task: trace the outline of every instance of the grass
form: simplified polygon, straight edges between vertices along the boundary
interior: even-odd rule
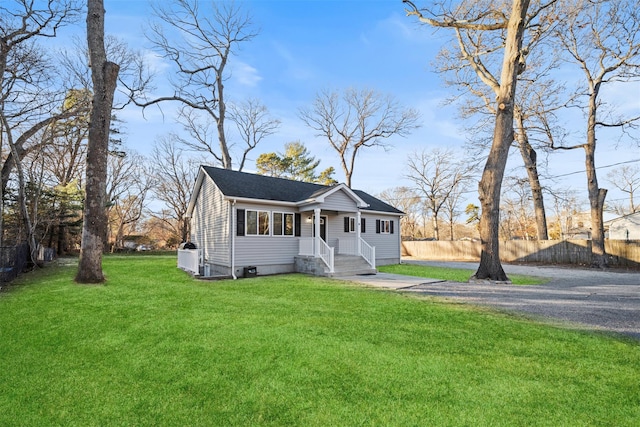
[[[438,279],[456,282],[467,282],[473,273],[473,271],[468,269],[462,269],[450,268],[412,264],[395,264],[393,265],[379,266],[378,270],[383,272],[429,278],[434,279]],[[539,277],[513,274],[508,276],[513,285],[534,285],[543,284],[549,280]]]
[[[363,287],[335,280],[289,275],[217,282],[195,281],[176,268],[175,256],[110,256],[103,261],[109,284],[101,287],[73,284],[74,267],[52,267],[21,277],[20,282],[0,296],[0,425],[51,426],[193,425],[408,426],[440,425],[509,426],[608,425],[635,426],[640,418],[640,346],[637,342],[549,326],[491,311]]]

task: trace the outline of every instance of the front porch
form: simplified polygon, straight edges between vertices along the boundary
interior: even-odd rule
[[[321,237],[299,238],[299,254],[295,259],[295,271],[320,276],[344,276],[362,274],[373,274],[378,273],[375,264],[375,247],[370,246],[362,238],[344,239],[338,239],[337,248],[331,247]]]
[[[298,255],[295,260],[295,271],[322,276],[328,276],[362,274],[373,274],[377,273],[375,247],[368,244],[361,236],[362,220],[360,211],[348,211],[344,212],[323,210],[316,206],[305,215],[311,226],[311,237],[300,237]],[[343,225],[345,230],[338,231],[339,224]],[[342,223],[335,218],[344,218]]]

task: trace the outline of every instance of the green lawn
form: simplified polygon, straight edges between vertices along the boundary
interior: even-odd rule
[[[474,273],[475,270],[450,268],[431,266],[427,266],[415,264],[395,264],[393,265],[379,266],[378,270],[383,272],[413,276],[444,280],[456,282],[467,282]],[[542,284],[548,281],[546,278],[521,275],[508,275],[513,285],[533,285]]]
[[[25,276],[7,292],[0,293],[0,425],[7,426],[209,426],[294,425],[305,426],[428,426],[432,425],[515,426],[636,426],[640,417],[640,344],[632,341],[554,327],[495,312],[362,287],[338,281],[295,275],[264,277],[234,281],[195,281],[176,268],[174,256],[114,256],[105,258],[106,286],[74,285],[75,267],[51,267]]]

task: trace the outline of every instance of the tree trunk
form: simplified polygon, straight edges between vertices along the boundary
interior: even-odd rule
[[[587,142],[584,147],[585,151],[585,167],[587,179],[587,184],[591,215],[592,241],[592,263],[594,267],[605,268],[608,266],[608,262],[604,244],[603,208],[607,190],[599,188],[597,178],[595,162],[596,140],[596,121],[597,97],[599,85],[595,85],[594,90],[590,97],[587,137]]]
[[[482,209],[480,221],[481,255],[480,264],[473,278],[480,279],[488,279],[496,281],[509,281],[502,267],[499,254],[499,221],[501,188],[510,146],[513,141],[513,131],[514,99],[518,74],[520,70],[521,52],[526,16],[530,0],[513,0],[511,15],[508,24],[499,93],[497,99],[498,105],[492,146],[485,166],[479,186],[479,197]]]
[[[218,107],[217,128],[222,160],[222,165],[224,169],[232,169],[232,160],[226,140],[226,136],[224,128],[224,125],[226,113],[226,106],[224,98],[224,87],[222,71],[223,71],[226,64],[226,58],[221,58],[222,62],[219,69],[217,71],[217,80],[216,82],[218,94]]]
[[[181,234],[181,241],[184,242],[190,241],[190,218],[184,217],[181,220],[182,224],[180,228]]]
[[[436,213],[433,214],[432,221],[433,226],[434,238],[437,242],[438,241],[440,240],[440,236],[438,224],[438,218]]]
[[[537,168],[537,154],[529,142],[524,124],[524,119],[518,108],[515,113],[518,131],[518,144],[527,173],[533,201],[536,222],[537,236],[537,240],[548,240],[548,232],[545,208],[543,195]]]
[[[78,272],[75,279],[80,283],[101,283],[105,280],[102,270],[102,254],[107,227],[106,194],[108,148],[111,114],[119,67],[117,64],[107,61],[104,43],[104,12],[103,0],[88,0],[87,23],[87,34],[93,85],[93,97],[89,128],[86,168],[86,190],[82,239]]]

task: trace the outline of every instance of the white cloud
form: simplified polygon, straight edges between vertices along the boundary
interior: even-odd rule
[[[256,87],[261,80],[264,79],[260,75],[257,69],[250,65],[241,61],[234,61],[231,67],[231,73],[232,77],[235,81],[241,85],[249,87]]]

